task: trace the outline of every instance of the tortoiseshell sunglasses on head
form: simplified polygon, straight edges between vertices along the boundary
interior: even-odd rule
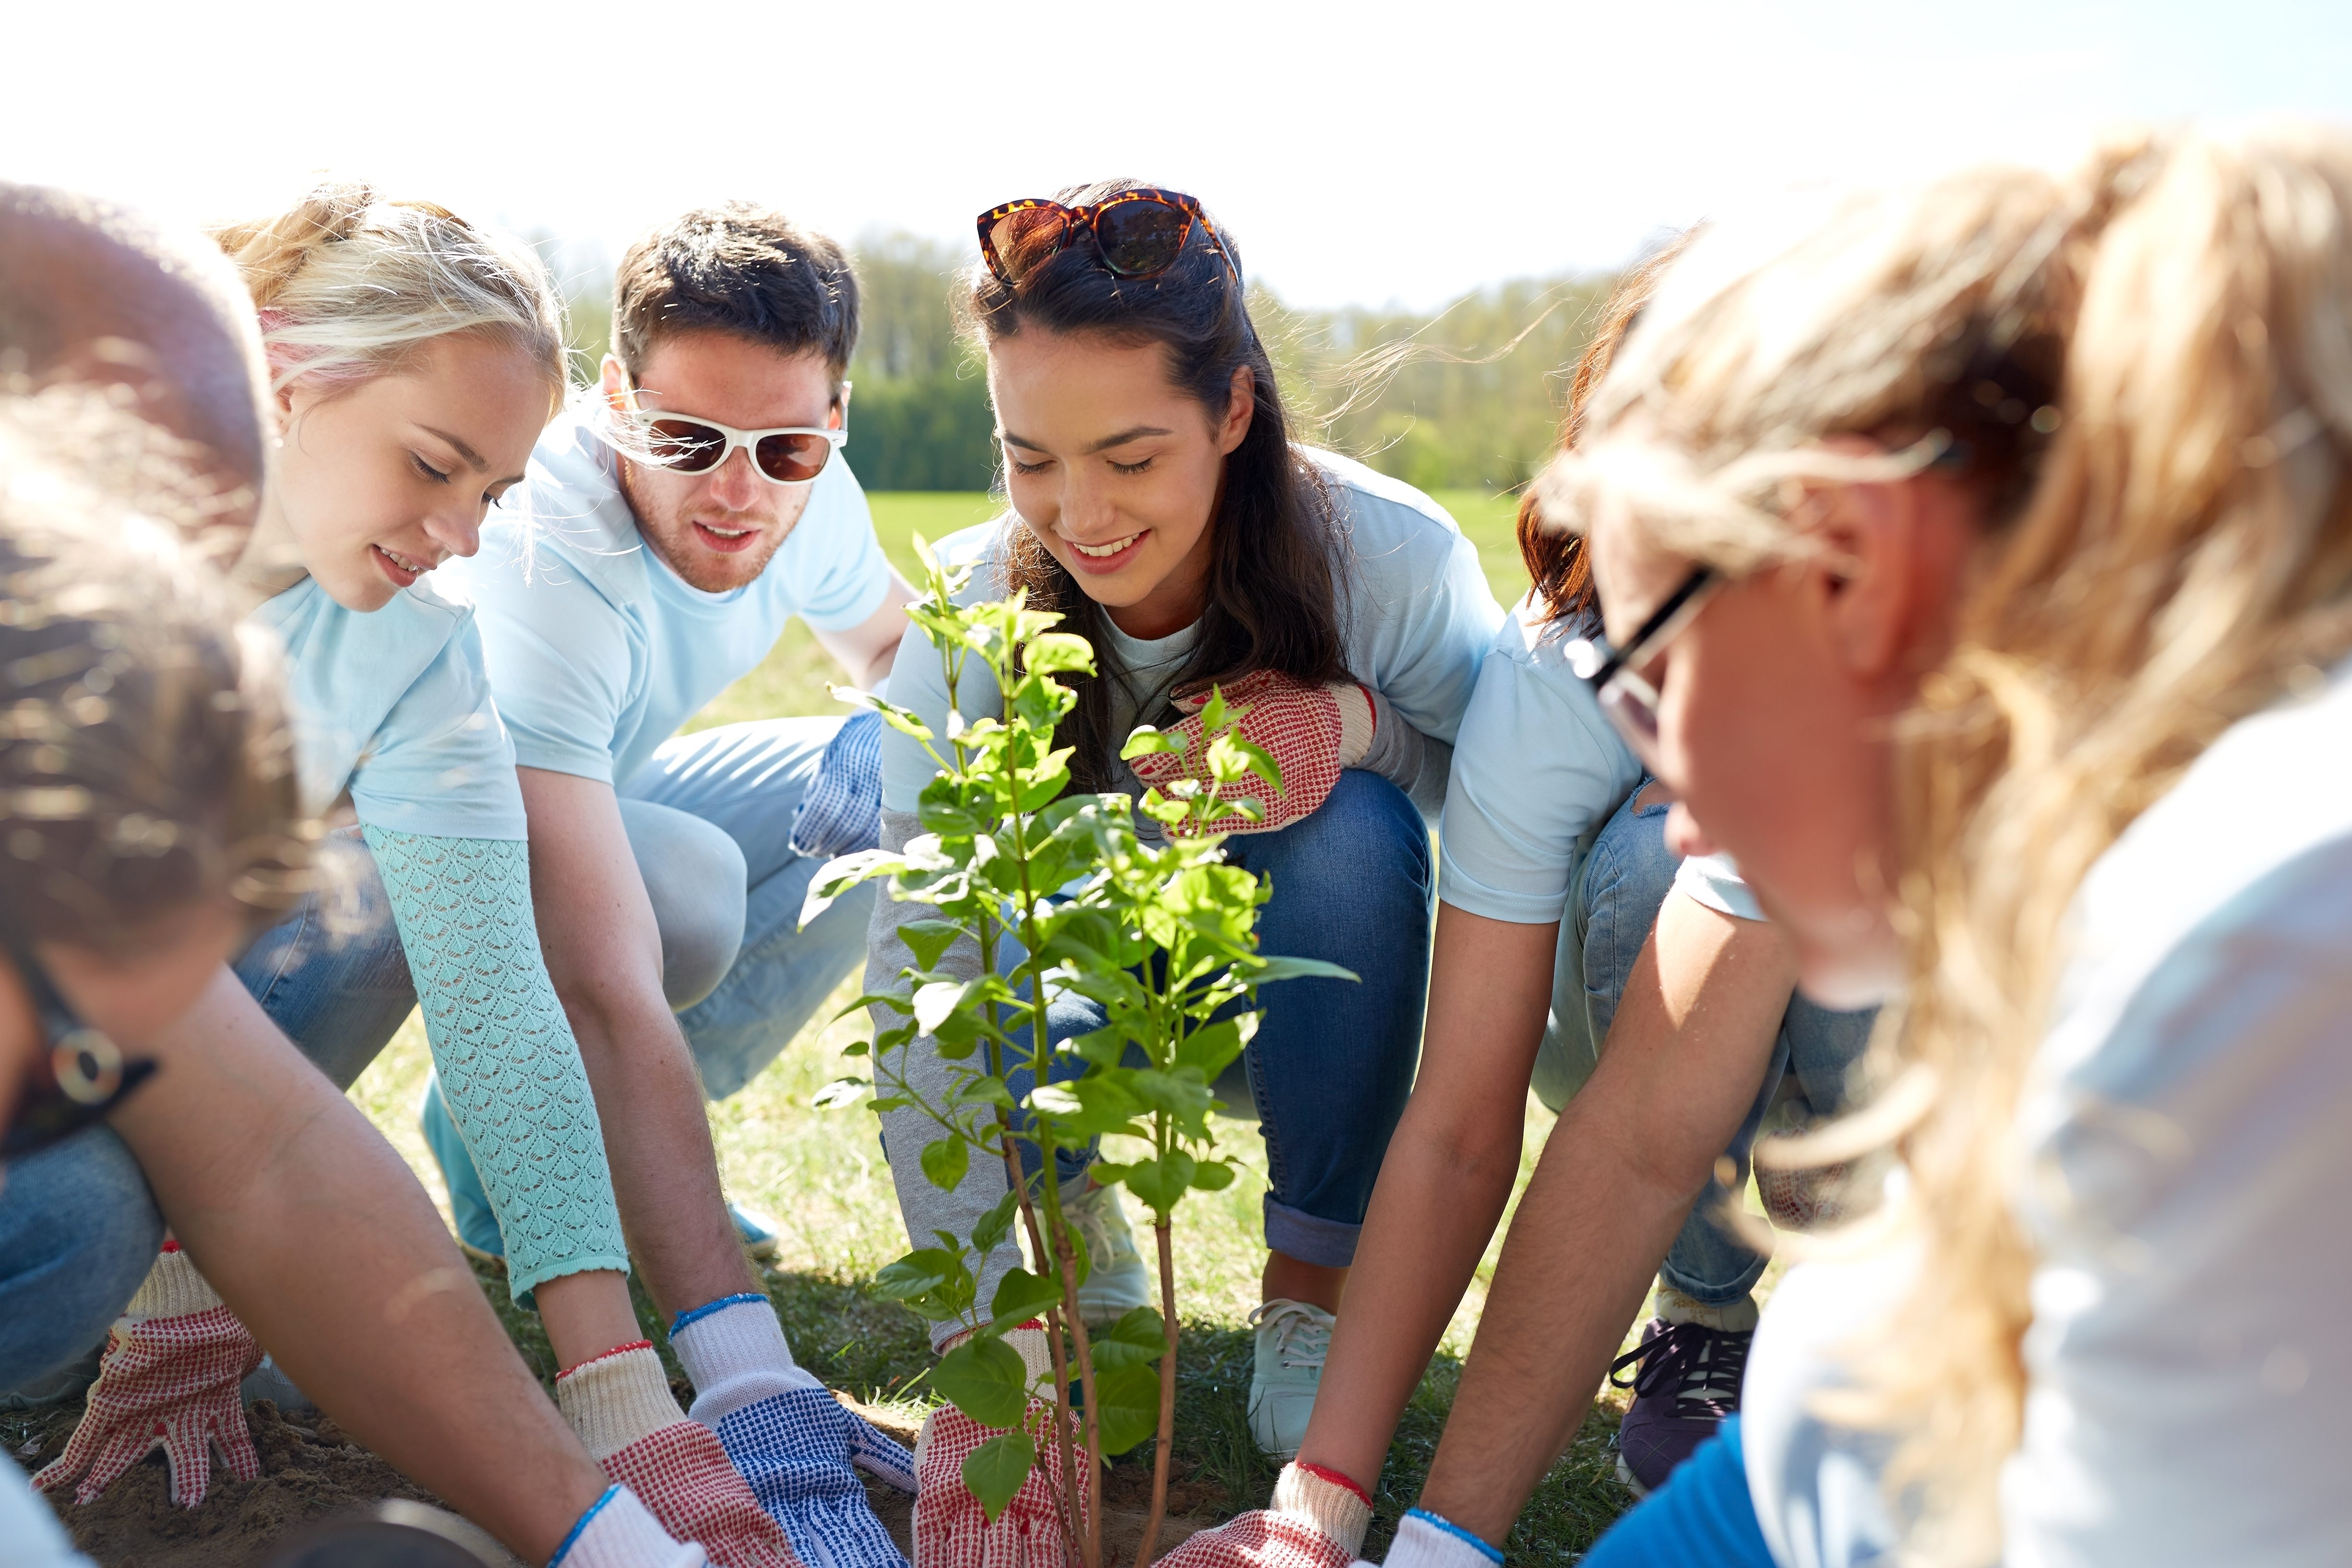
[[[1180,258],[1195,222],[1206,229],[1239,288],[1238,271],[1197,198],[1181,193],[1150,187],[1135,187],[1114,194],[1101,202],[1076,207],[1040,198],[1021,199],[990,209],[976,220],[981,251],[991,272],[1008,287],[1016,287],[1028,273],[1061,251],[1082,231],[1092,237],[1103,267],[1118,277],[1141,279],[1165,273]]]

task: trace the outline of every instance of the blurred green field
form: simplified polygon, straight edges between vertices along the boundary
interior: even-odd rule
[[[745,1091],[710,1109],[713,1130],[730,1194],[780,1221],[781,1250],[767,1282],[799,1359],[832,1384],[876,1403],[929,1404],[922,1380],[931,1363],[921,1326],[903,1310],[865,1293],[865,1282],[908,1247],[872,1117],[860,1110],[817,1110],[811,1099],[827,1082],[866,1068],[843,1048],[869,1032],[864,1016],[824,1022],[858,993],[852,975],[812,1025]],[[1245,1400],[1252,1349],[1246,1317],[1258,1301],[1266,1164],[1255,1127],[1227,1122],[1227,1152],[1243,1173],[1223,1193],[1196,1194],[1179,1220],[1180,1294],[1185,1323],[1177,1443],[1181,1456],[1223,1484],[1234,1509],[1263,1504],[1276,1474],[1248,1438]],[[1597,1406],[1523,1514],[1507,1547],[1515,1560],[1573,1562],[1631,1500],[1616,1482],[1609,1447],[1624,1399],[1613,1392]],[[1381,1556],[1399,1518],[1415,1500],[1444,1424],[1501,1245],[1499,1229],[1400,1426],[1379,1490],[1367,1555]],[[837,710],[824,687],[838,672],[797,622],[760,668],[723,693],[688,728],[785,714]],[[415,1017],[352,1091],[446,1208],[446,1192],[417,1131],[415,1110],[430,1058]],[[984,493],[879,493],[869,498],[879,535],[892,561],[911,575],[913,534],[936,540],[995,514]],[[1438,495],[1476,545],[1498,600],[1514,601],[1528,584],[1511,536],[1516,500],[1474,491]],[[525,1355],[550,1379],[555,1371],[534,1318],[513,1308],[494,1278],[484,1283]],[[1519,1180],[1521,1191],[1555,1120],[1529,1098]],[[666,1335],[646,1310],[646,1336],[666,1346]]]

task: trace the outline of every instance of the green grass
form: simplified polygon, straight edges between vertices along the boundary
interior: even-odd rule
[[[874,1403],[923,1405],[929,1358],[923,1326],[908,1312],[866,1292],[872,1275],[908,1247],[872,1116],[861,1110],[816,1110],[810,1101],[823,1085],[865,1067],[843,1049],[867,1033],[864,1016],[812,1026],[740,1094],[710,1109],[713,1131],[729,1192],[780,1221],[780,1254],[766,1283],[800,1360],[833,1384]],[[1235,1508],[1263,1504],[1275,1475],[1248,1436],[1246,1401],[1252,1342],[1245,1318],[1258,1299],[1265,1154],[1255,1127],[1227,1122],[1226,1142],[1242,1175],[1223,1193],[1195,1194],[1179,1219],[1180,1293],[1186,1330],[1180,1362],[1178,1451],[1224,1487]],[[1508,1547],[1515,1558],[1571,1562],[1627,1503],[1606,1447],[1622,1409],[1622,1394],[1601,1401],[1528,1507]],[[1389,1457],[1368,1550],[1380,1556],[1400,1516],[1415,1500],[1444,1424],[1500,1247],[1499,1229],[1402,1423]],[[693,727],[781,714],[835,710],[824,689],[831,664],[797,622],[763,664],[716,700]],[[446,1208],[446,1193],[416,1129],[415,1108],[430,1058],[415,1017],[352,1091]],[[984,494],[875,494],[872,507],[884,548],[902,571],[912,571],[911,535],[938,539],[995,513]],[[1477,545],[1497,597],[1507,604],[1526,589],[1511,532],[1515,501],[1471,491],[1438,496]],[[545,1379],[556,1370],[535,1316],[514,1307],[493,1272],[483,1270],[483,1287],[526,1357]],[[1554,1119],[1529,1100],[1520,1174],[1522,1190]],[[667,1335],[638,1291],[646,1334],[667,1354]],[[856,994],[853,980],[818,1015],[824,1019]]]

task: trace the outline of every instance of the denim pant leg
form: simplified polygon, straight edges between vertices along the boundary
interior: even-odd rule
[[[662,852],[639,836],[661,819],[640,806],[663,807],[720,829],[740,852],[741,879],[730,883],[715,868],[701,888],[687,878],[646,879],[665,942],[666,990],[675,932],[712,927],[712,910],[742,911],[738,945],[713,985],[680,1011],[679,1021],[710,1099],[732,1096],[776,1058],[836,986],[862,962],[875,890],[869,883],[837,901],[804,930],[798,922],[808,888],[824,861],[790,847],[794,820],[826,744],[844,721],[837,717],[795,717],[724,726],[668,741],[621,790],[625,822],[642,867]]]
[[[348,1089],[389,1041],[416,1005],[413,978],[373,858],[355,828],[329,835],[330,891],[308,895],[291,915],[262,934],[234,964],[236,973],[271,1020],[340,1089]]]
[[[0,1192],[0,1390],[14,1389],[66,1365],[100,1342],[152,1268],[163,1238],[164,1225],[142,1171],[119,1135],[101,1124],[6,1166]]]
[[[1636,959],[1654,927],[1659,909],[1671,890],[1678,863],[1663,838],[1669,805],[1660,802],[1637,810],[1638,790],[1606,824],[1580,870],[1567,925],[1581,944],[1584,1008],[1593,1041],[1604,1043]],[[1724,1210],[1746,1186],[1749,1148],[1789,1060],[1785,1021],[1751,1109],[1726,1152],[1737,1170],[1730,1184],[1711,1178],[1670,1249],[1659,1274],[1667,1284],[1702,1302],[1720,1304],[1737,1300],[1751,1289],[1769,1259],[1741,1238]],[[1575,1004],[1566,997],[1554,997],[1555,1013]]]
[[[1257,929],[1263,952],[1333,961],[1360,975],[1360,981],[1293,980],[1268,985],[1258,994],[1264,1018],[1242,1061],[1268,1152],[1270,1182],[1264,1207],[1267,1247],[1301,1261],[1339,1268],[1350,1265],[1374,1181],[1412,1086],[1426,995],[1434,865],[1424,821],[1401,789],[1375,773],[1349,769],[1321,809],[1277,833],[1237,836],[1226,841],[1230,861],[1273,879],[1274,896],[1263,909]],[[1047,1025],[1055,1043],[1102,1026],[1100,1006],[1074,994],[1049,998]],[[1091,1156],[1066,1152],[1056,1168],[1066,1183]],[[1085,1064],[1057,1057],[1051,1076],[1078,1076]],[[1032,1079],[1025,1069],[1006,1079],[1016,1099],[1026,1092]],[[1001,970],[1019,963],[1019,949],[1008,942],[1000,956]],[[1032,1175],[1037,1169],[1034,1152],[1024,1150]]]

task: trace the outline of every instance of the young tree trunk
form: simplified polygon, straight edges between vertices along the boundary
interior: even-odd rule
[[[1167,1216],[1156,1216],[1154,1227],[1160,1270],[1165,1346],[1160,1370],[1160,1402],[1155,1453],[1152,1500],[1133,1568],[1150,1568],[1156,1540],[1164,1520],[1172,1447],[1179,1329],[1176,1312],[1172,1267],[1171,1228]]]
[[[1084,1551],[1076,1523],[1076,1463],[1069,1439],[1069,1379],[1058,1311],[1046,1312],[1046,1329],[1055,1388],[1055,1410],[1048,1442],[1058,1461],[1062,1485],[1050,1489],[1054,1493],[1066,1545],[1074,1554]],[[1001,1109],[998,1113],[1001,1144],[1007,1173],[1031,1247],[1031,1255],[1042,1264],[1050,1257],[1041,1234],[1007,1116]]]
[[[1089,1343],[1076,1294],[1076,1257],[1066,1223],[1050,1224],[1058,1215],[1058,1205],[1049,1204],[1049,1228],[1060,1270],[1064,1295],[1064,1308],[1069,1321],[1078,1382],[1087,1393],[1083,1426],[1086,1457],[1083,1484],[1087,1507],[1082,1557],[1087,1568],[1102,1568],[1101,1454],[1099,1423],[1099,1386],[1093,1376]],[[1066,1416],[1069,1405],[1066,1393],[1058,1415]]]

